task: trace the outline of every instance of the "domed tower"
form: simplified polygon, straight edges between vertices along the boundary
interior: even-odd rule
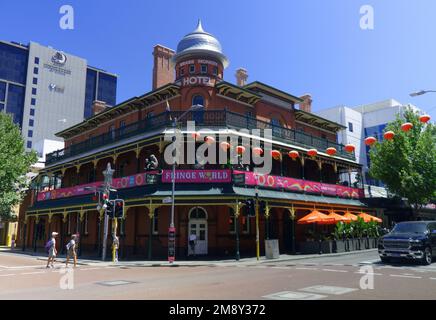
[[[214,86],[216,82],[223,79],[223,71],[229,64],[227,57],[223,54],[221,45],[217,39],[211,34],[204,31],[200,19],[196,28],[193,32],[186,35],[178,44],[176,53],[173,57],[176,70],[176,83],[182,86]]]

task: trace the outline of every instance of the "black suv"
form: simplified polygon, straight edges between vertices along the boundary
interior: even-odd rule
[[[389,262],[391,258],[404,258],[417,260],[424,264],[428,265],[432,263],[432,252],[436,252],[436,221],[409,221],[407,222],[401,222],[395,225],[391,232],[385,235],[379,239],[378,247],[378,251],[382,262]]]

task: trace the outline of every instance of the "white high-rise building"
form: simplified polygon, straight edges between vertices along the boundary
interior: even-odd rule
[[[396,100],[392,99],[352,107],[344,106],[338,106],[318,111],[317,114],[325,118],[343,125],[348,128],[342,131],[338,136],[339,143],[346,144],[355,144],[356,161],[363,165],[365,184],[373,186],[383,187],[383,182],[370,178],[368,174],[368,169],[370,165],[369,153],[369,147],[364,144],[364,139],[369,136],[373,136],[380,140],[383,138],[384,129],[388,123],[394,121],[398,115],[402,117],[406,109],[410,107],[416,112],[424,113],[415,106],[410,104],[403,104]],[[377,191],[377,188],[372,189]]]

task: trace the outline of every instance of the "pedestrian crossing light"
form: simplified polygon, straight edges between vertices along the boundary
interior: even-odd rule
[[[255,204],[253,199],[248,199],[244,201],[243,215],[246,216],[250,217],[254,217],[255,215]]]
[[[120,219],[124,217],[124,200],[120,199],[116,199],[114,202],[114,214],[115,218],[120,218]]]
[[[109,217],[113,219],[115,215],[115,201],[113,200],[108,200],[106,207],[106,212]]]

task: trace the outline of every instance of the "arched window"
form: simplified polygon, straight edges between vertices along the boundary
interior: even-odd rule
[[[199,95],[195,95],[194,97],[193,95],[192,101],[192,105],[200,105],[204,106],[204,100],[203,96]]]
[[[207,215],[205,211],[205,210],[200,207],[196,207],[192,209],[191,209],[189,217],[191,218],[189,219],[207,219]]]

